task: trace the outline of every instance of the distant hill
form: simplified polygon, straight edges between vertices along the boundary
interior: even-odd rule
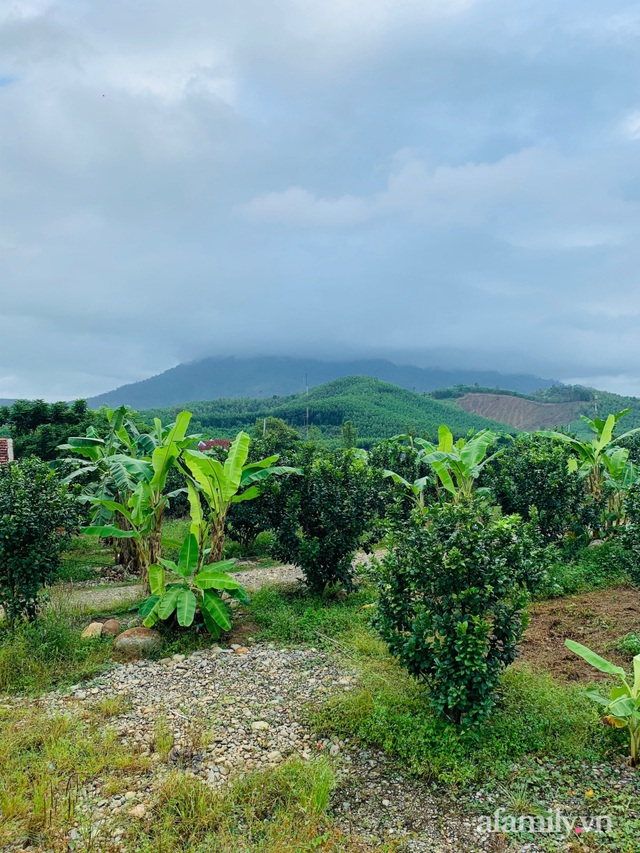
[[[537,390],[553,386],[553,381],[528,374],[503,374],[491,371],[463,370],[450,370],[397,365],[385,360],[329,361],[283,357],[265,357],[261,358],[210,358],[182,364],[153,377],[127,385],[89,399],[88,403],[91,408],[98,408],[102,405],[113,407],[124,404],[140,410],[152,408],[183,405],[190,401],[245,397],[253,398],[294,395],[305,388],[305,376],[310,388],[347,376],[365,376],[375,378],[418,393],[458,384],[486,386],[529,394]]]
[[[508,395],[498,395],[487,393],[468,393],[457,400],[458,405],[465,411],[504,423],[525,431],[531,431],[544,428],[552,428],[573,423],[579,416],[584,404],[577,402],[555,403],[544,403]]]
[[[446,423],[457,437],[467,434],[470,429],[492,428],[504,432],[517,430],[465,411],[450,403],[445,403],[369,377],[344,377],[311,389],[307,397],[304,393],[283,397],[262,399],[240,398],[188,403],[186,407],[194,414],[193,427],[206,432],[215,437],[232,437],[241,429],[252,430],[257,420],[267,417],[279,417],[297,429],[304,438],[307,404],[309,408],[309,423],[311,430],[320,429],[323,439],[340,439],[342,424],[350,420],[357,430],[360,441],[365,444],[408,431],[435,439],[439,425]],[[144,417],[158,416],[167,421],[171,421],[183,406],[143,411]]]
[[[17,400],[11,399],[0,398],[0,406],[9,406],[13,405],[16,401]]]
[[[640,398],[623,396],[582,386],[564,386],[556,385],[529,395],[522,394],[496,393],[490,389],[450,388],[436,391],[433,397],[446,400],[467,412],[482,416],[527,431],[564,426],[582,436],[592,435],[591,431],[581,418],[582,414],[590,418],[601,417],[627,409],[631,410],[622,419],[616,431],[619,434],[640,426]]]

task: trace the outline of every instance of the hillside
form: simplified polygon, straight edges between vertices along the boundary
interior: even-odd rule
[[[509,425],[525,431],[556,427],[569,424],[577,420],[584,405],[578,402],[554,403],[542,403],[520,397],[485,393],[469,393],[458,399],[457,404],[465,411]]]
[[[630,409],[621,422],[618,432],[623,432],[640,426],[640,399],[577,386],[555,386],[531,395],[500,393],[493,393],[488,389],[472,390],[468,389],[440,389],[433,397],[444,399],[467,412],[497,421],[525,431],[565,426],[575,433],[586,436],[591,431],[581,419],[581,414],[591,418]]]
[[[345,377],[309,390],[308,399],[310,428],[320,428],[324,439],[336,439],[340,437],[342,425],[347,419],[354,425],[362,442],[367,443],[408,431],[434,438],[441,423],[446,423],[456,436],[465,435],[471,429],[477,430],[489,427],[502,431],[515,431],[503,425],[471,413],[467,413],[456,407],[369,377]],[[251,430],[257,420],[268,416],[281,418],[304,434],[306,421],[307,395],[302,394],[266,399],[237,398],[188,403],[185,407],[194,413],[194,428],[199,428],[215,437],[230,437],[241,429]],[[166,420],[173,418],[182,407],[172,407],[144,412],[145,417],[158,416]]]
[[[456,384],[478,385],[527,393],[552,386],[552,381],[528,374],[503,374],[491,371],[453,370],[397,365],[385,360],[338,361],[333,362],[298,358],[265,357],[244,359],[230,358],[212,358],[181,364],[160,374],[91,398],[87,402],[94,409],[104,405],[112,407],[125,404],[137,409],[144,409],[182,405],[192,400],[206,400],[243,397],[253,398],[294,395],[304,389],[306,379],[310,388],[347,376],[367,376],[421,393]]]

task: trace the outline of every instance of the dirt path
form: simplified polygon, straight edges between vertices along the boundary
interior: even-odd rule
[[[71,609],[80,612],[95,611],[133,604],[143,598],[143,588],[141,584],[113,584],[102,586],[76,586],[72,585],[53,586],[50,595],[53,604],[70,605]],[[299,568],[290,564],[248,568],[233,573],[233,575],[248,591],[255,591],[265,585],[272,584],[288,584],[303,580],[303,574]],[[370,561],[370,556],[359,551],[354,560],[354,565],[361,565]]]

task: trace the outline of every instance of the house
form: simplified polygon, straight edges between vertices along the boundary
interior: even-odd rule
[[[198,449],[202,452],[209,450],[215,447],[221,447],[225,449],[225,450],[229,450],[232,443],[232,439],[214,439],[212,440],[203,440],[198,443]]]
[[[6,464],[14,459],[13,446],[13,440],[10,438],[0,438],[0,465]]]

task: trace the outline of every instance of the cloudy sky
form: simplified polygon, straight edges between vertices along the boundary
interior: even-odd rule
[[[70,398],[100,392],[207,354],[299,354],[329,357],[376,355],[407,362],[528,371],[640,395],[640,6],[636,0],[185,0],[0,0],[0,397]]]

